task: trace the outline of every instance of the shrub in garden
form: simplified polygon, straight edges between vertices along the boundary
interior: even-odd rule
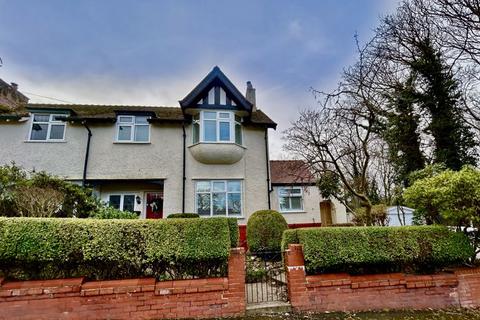
[[[167,216],[167,219],[174,218],[198,218],[200,217],[199,214],[195,213],[174,213]]]
[[[99,202],[93,195],[91,189],[85,188],[48,174],[44,172],[30,173],[14,164],[9,165],[0,166],[0,216],[7,216],[48,217],[77,217],[82,218],[87,217],[102,206]]]
[[[250,217],[247,223],[247,241],[250,251],[257,253],[280,250],[283,232],[289,227],[285,219],[279,212],[272,210],[261,210],[253,213]]]
[[[163,279],[222,276],[226,274],[226,268],[231,242],[229,221],[225,218],[205,219],[117,220],[34,218],[0,218],[0,276],[21,279],[44,279],[85,276],[91,279],[117,279],[149,276]]]
[[[138,213],[126,211],[122,211],[113,207],[106,205],[102,205],[104,206],[99,206],[99,208],[95,211],[90,213],[90,218],[99,219],[138,219],[139,217]]]
[[[333,227],[294,229],[285,231],[282,242],[283,249],[291,243],[298,243],[303,245],[306,269],[309,274],[332,272],[368,273],[401,271],[412,272],[431,272],[438,268],[464,263],[471,255],[474,250],[465,235],[451,231],[441,226],[412,226],[408,227],[361,227],[339,228]]]
[[[364,226],[368,224],[369,219],[373,225],[384,226],[388,225],[387,205],[382,204],[378,204],[371,207],[370,217],[367,217],[366,210],[364,207],[358,208],[355,211],[354,217],[353,217],[352,221],[355,225]]]

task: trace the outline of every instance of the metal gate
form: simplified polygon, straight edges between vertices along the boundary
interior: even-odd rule
[[[261,303],[277,301],[288,301],[287,287],[285,270],[282,257],[283,252],[280,251],[276,252],[266,252],[254,254],[247,254],[246,259],[246,296],[248,304]]]

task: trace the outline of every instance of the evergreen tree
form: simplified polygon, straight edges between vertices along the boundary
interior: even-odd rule
[[[420,138],[418,130],[419,115],[415,114],[414,105],[416,98],[414,83],[415,76],[411,75],[405,84],[398,84],[391,99],[391,110],[387,115],[387,124],[385,134],[385,138],[389,147],[389,157],[395,171],[397,182],[403,184],[406,188],[408,185],[408,177],[411,172],[424,168],[425,160],[420,148]]]
[[[431,134],[434,140],[434,163],[445,163],[448,169],[459,170],[465,164],[475,164],[475,147],[476,145],[473,134],[470,129],[464,122],[462,118],[462,111],[459,105],[460,93],[457,83],[439,51],[434,48],[429,38],[423,40],[416,43],[416,49],[419,57],[411,62],[411,68],[418,73],[422,80],[422,91],[419,95],[419,104],[422,109],[428,112],[430,118],[430,122],[426,129],[427,133]]]

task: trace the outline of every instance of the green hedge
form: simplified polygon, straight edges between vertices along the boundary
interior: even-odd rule
[[[248,220],[247,225],[247,241],[250,251],[256,253],[261,253],[278,251],[281,249],[282,235],[285,230],[288,229],[288,225],[284,217],[278,212],[274,210],[260,210],[253,213]]]
[[[138,220],[116,220],[35,218],[0,218],[0,273],[10,278],[27,279],[39,279],[84,276],[94,279],[113,279],[148,276],[152,276],[162,279],[197,277],[222,276],[226,274],[226,267],[233,236],[230,235],[231,221],[225,218],[204,219]]]
[[[286,230],[283,235],[282,246],[285,250],[290,243],[298,243],[303,245],[306,269],[309,274],[332,272],[366,273],[402,271],[407,272],[431,272],[438,268],[464,263],[474,252],[465,234],[450,231],[446,227],[436,226],[414,226],[412,227],[352,227],[348,228],[332,227]]]
[[[195,213],[174,213],[167,216],[167,219],[178,218],[198,218],[200,217],[199,214]]]

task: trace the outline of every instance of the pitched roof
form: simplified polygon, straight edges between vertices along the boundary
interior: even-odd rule
[[[18,119],[29,115],[29,111],[37,109],[41,110],[64,111],[70,111],[70,116],[66,118],[69,121],[108,122],[115,122],[117,114],[126,113],[140,113],[152,115],[150,122],[182,122],[186,120],[181,108],[177,107],[153,106],[112,105],[65,104],[53,104],[31,103],[24,107],[13,110],[0,108],[0,119]],[[246,119],[247,124],[267,126],[267,127],[276,128],[276,123],[271,120],[267,115],[260,110],[258,110],[252,113],[250,119]]]
[[[228,92],[233,96],[239,105],[241,107],[249,112],[252,111],[252,105],[239,91],[220,69],[217,65],[212,70],[186,97],[179,101],[182,108],[186,108],[191,107],[196,104],[199,99],[203,98],[203,96],[207,91],[207,90],[213,86],[215,82],[218,82],[225,87]]]
[[[316,183],[316,179],[303,161],[299,160],[270,160],[271,179],[271,183],[278,185],[283,185],[308,184],[312,184]]]

